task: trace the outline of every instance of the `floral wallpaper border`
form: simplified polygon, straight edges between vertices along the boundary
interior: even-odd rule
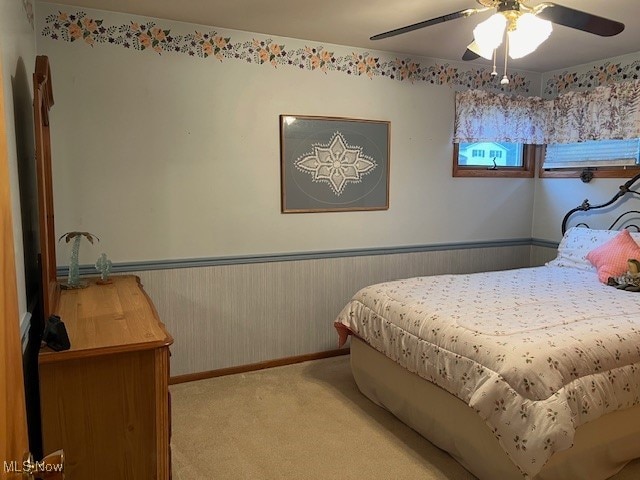
[[[574,72],[566,71],[552,75],[546,82],[544,86],[543,95],[547,97],[552,97],[568,91],[592,89],[596,87],[601,86],[640,79],[640,60],[636,60],[626,64],[624,61],[604,61],[599,65],[593,65],[591,68],[581,72],[577,71]]]
[[[465,89],[482,89],[500,92],[530,94],[531,82],[526,76],[516,72],[509,75],[510,84],[506,86],[499,85],[499,79],[491,76],[490,69],[478,68],[465,69],[446,63],[427,64],[407,58],[384,59],[377,53],[353,49],[352,53],[339,55],[331,48],[321,45],[307,45],[301,48],[292,48],[271,38],[255,38],[251,41],[234,41],[231,35],[219,34],[216,30],[204,31],[198,30],[182,35],[151,20],[144,23],[132,21],[118,25],[108,25],[101,19],[93,18],[82,11],[69,12],[59,11],[45,16],[45,25],[40,33],[43,37],[58,41],[79,42],[92,46],[99,44],[111,45],[134,50],[187,55],[203,59],[212,58],[222,61],[239,60],[258,65],[277,67],[283,66],[319,72],[339,72],[344,74],[371,78],[382,77],[400,81],[419,82]]]
[[[107,25],[102,19],[93,18],[83,11],[68,12],[60,10],[45,17],[45,25],[40,33],[43,37],[58,41],[81,42],[87,45],[106,44],[134,50],[187,55],[203,59],[211,57],[220,61],[237,60],[258,65],[277,67],[282,66],[326,73],[333,72],[370,78],[385,77],[393,80],[445,85],[458,89],[481,89],[495,92],[540,95],[549,98],[574,90],[586,90],[605,85],[640,79],[640,59],[605,60],[588,68],[575,67],[575,71],[551,72],[551,76],[543,84],[541,92],[531,90],[531,82],[526,75],[516,72],[509,73],[510,84],[506,86],[499,85],[499,78],[492,77],[489,68],[464,68],[444,62],[419,61],[409,58],[392,58],[390,53],[386,59],[376,52],[355,49],[350,53],[341,56],[332,49],[336,46],[306,45],[301,48],[288,47],[283,41],[258,35],[250,41],[234,41],[234,30],[221,35],[215,30],[204,31],[196,30],[186,34],[179,34],[150,20],[143,22],[130,21],[122,24]],[[31,23],[33,22],[33,8],[31,0],[21,0]]]

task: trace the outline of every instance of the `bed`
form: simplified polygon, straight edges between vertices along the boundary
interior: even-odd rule
[[[640,458],[640,293],[614,288],[599,280],[602,264],[596,269],[586,255],[593,251],[618,252],[619,238],[628,236],[640,254],[640,233],[610,229],[594,230],[581,225],[567,229],[558,248],[558,257],[544,266],[506,271],[410,278],[365,287],[357,293],[339,314],[335,324],[343,344],[351,334],[351,367],[360,391],[451,455],[480,479],[603,479],[612,476],[634,458]],[[629,189],[637,177],[623,185],[615,197],[636,193]],[[566,215],[599,208],[586,202]]]

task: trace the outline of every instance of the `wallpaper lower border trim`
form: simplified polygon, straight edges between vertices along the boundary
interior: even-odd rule
[[[559,242],[555,241],[543,240],[545,239],[532,238],[531,241],[531,245],[534,246],[550,248],[557,249],[559,244]]]
[[[113,263],[112,273],[117,273],[188,268],[273,262],[325,259],[360,256],[383,255],[436,251],[517,246],[529,246],[533,245],[557,249],[558,243],[540,239],[528,238],[486,241],[474,242],[463,242],[436,244],[389,247],[293,253],[219,257],[186,259]],[[80,275],[97,275],[96,268],[92,265],[80,265]],[[68,274],[68,266],[57,267],[57,276],[64,276]]]

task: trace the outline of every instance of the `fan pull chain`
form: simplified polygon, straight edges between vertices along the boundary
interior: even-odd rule
[[[505,34],[506,38],[505,39],[505,45],[504,66],[504,75],[500,82],[501,85],[505,85],[509,84],[509,80],[507,74],[508,51],[509,47],[509,35]]]
[[[494,49],[493,52],[493,69],[491,73],[491,76],[494,77],[498,75],[496,68],[497,49]]]

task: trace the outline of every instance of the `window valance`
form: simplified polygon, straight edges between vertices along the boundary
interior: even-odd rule
[[[471,90],[456,93],[454,143],[469,143],[494,141],[529,144],[543,144],[546,138],[545,127],[547,119],[546,106],[546,101],[538,97],[509,96],[504,94],[496,94],[480,90]]]
[[[510,96],[475,90],[456,93],[456,103],[454,143],[469,142],[495,141],[532,144],[573,143],[594,140],[632,139],[640,137],[640,79],[628,82],[619,83],[598,87],[592,90],[583,92],[569,92],[551,100],[544,100],[538,97]]]

